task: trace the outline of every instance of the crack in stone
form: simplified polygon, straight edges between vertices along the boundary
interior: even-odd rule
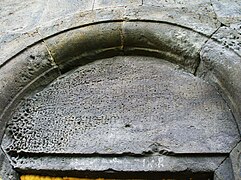
[[[193,74],[195,75],[193,76],[197,76],[197,73],[201,63],[202,59],[201,58],[201,54],[200,54],[203,49],[207,44],[209,40],[214,40],[216,43],[216,40],[211,38],[221,27],[221,24],[208,38],[203,44],[201,48],[200,47],[199,56],[199,60],[197,65]]]
[[[217,14],[214,8],[212,0],[210,0],[210,4],[212,8],[215,15],[215,19],[216,18],[218,22],[222,24],[222,23],[218,18]]]
[[[231,153],[239,144],[240,142],[241,144],[241,140],[238,142],[237,143],[230,151],[229,154],[231,154]]]
[[[51,64],[52,66],[56,66],[59,67],[51,52],[51,51],[48,46],[45,40],[44,39],[44,38],[41,33],[37,30],[37,32],[42,38],[42,42],[46,48],[51,60]]]
[[[93,0],[92,8],[92,12],[94,10],[95,0]]]
[[[224,159],[218,166],[214,171],[215,172],[219,169],[222,164],[229,158],[229,155],[224,158]]]
[[[222,43],[217,40],[212,38],[212,37],[222,26],[222,24],[220,24],[220,26],[210,35],[209,39],[206,40],[202,46],[199,53],[199,62],[196,68],[195,69],[194,76],[197,76],[198,71],[199,72],[198,68],[199,70],[202,61],[201,54],[200,54],[202,50],[207,44],[209,40],[212,40],[218,43],[219,44],[220,44]],[[218,93],[220,94],[222,98],[225,102],[230,110],[231,113],[235,121],[235,123],[237,127],[238,133],[241,134],[241,132],[239,128],[238,122],[234,115],[233,111],[226,99],[224,95],[222,94],[224,93]],[[209,72],[211,72],[213,68],[210,69],[209,68],[207,72],[201,72],[204,73],[204,74],[202,78],[203,79],[205,79],[206,74]],[[214,88],[218,91],[216,92],[220,92],[220,90],[214,85],[213,84]],[[235,51],[229,48],[227,48],[236,54],[240,57]],[[231,99],[230,101],[232,101]]]
[[[125,35],[124,30],[124,25],[125,21],[123,21],[121,25],[121,27],[119,31],[120,31],[121,45],[121,51],[124,55],[124,50],[125,38],[124,33]]]

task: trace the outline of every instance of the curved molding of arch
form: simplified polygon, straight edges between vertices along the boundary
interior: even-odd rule
[[[241,57],[231,49],[225,47],[214,39],[209,38],[219,27],[218,22],[203,25],[200,21],[193,20],[183,24],[168,17],[165,13],[159,16],[155,15],[156,10],[152,11],[146,7],[142,9],[134,9],[121,7],[113,10],[108,10],[104,9],[79,13],[50,23],[26,33],[14,34],[8,34],[5,36],[13,36],[12,41],[5,45],[5,51],[13,43],[13,48],[9,50],[0,63],[0,112],[1,116],[0,125],[0,136],[2,136],[6,122],[4,120],[9,108],[13,108],[15,102],[26,94],[45,86],[61,74],[81,65],[88,63],[100,58],[104,58],[119,55],[142,55],[159,57],[180,65],[189,72],[196,74],[205,79],[213,83],[218,88],[230,105],[241,130],[241,84],[239,80],[241,76]]]
[[[204,24],[200,21],[194,22],[194,19],[183,24],[177,20],[175,20],[164,14],[154,16],[154,12],[158,11],[157,7],[128,8],[121,7],[110,10],[102,9],[78,13],[56,21],[27,33],[28,37],[20,33],[18,42],[23,43],[18,46],[17,51],[7,51],[11,54],[16,54],[2,62],[1,69],[1,94],[0,98],[2,103],[0,107],[0,112],[22,91],[34,83],[33,82],[52,71],[54,72],[49,81],[54,80],[59,74],[58,67],[63,73],[75,67],[92,61],[99,58],[109,57],[117,55],[144,55],[160,57],[182,66],[191,73],[195,73],[200,61],[199,56],[202,47],[208,39],[208,36],[218,28],[217,23],[210,20]],[[226,55],[233,52],[225,48]],[[148,8],[154,11],[149,14],[146,13]],[[216,47],[218,43],[212,39],[215,44],[210,46]],[[235,74],[241,70],[236,66]],[[200,71],[201,75],[209,66]],[[220,50],[213,50],[211,55]],[[240,57],[236,55],[236,59],[240,61]],[[228,99],[239,99],[236,94],[235,98]],[[236,105],[232,105],[235,110]],[[233,77],[235,82],[237,78]],[[197,25],[200,25],[199,30]],[[240,88],[236,87],[237,91]]]
[[[203,46],[203,47],[200,53],[201,62],[199,68],[198,66],[197,75],[199,76],[214,84],[214,85],[219,91],[223,96],[223,97],[228,103],[232,111],[235,118],[240,132],[241,130],[241,84],[240,80],[241,74],[241,56],[233,51],[227,48],[225,48],[220,44],[211,39]]]
[[[34,84],[39,84],[33,82],[45,75],[46,72],[52,71],[54,72],[49,81],[53,80],[59,75],[58,68],[63,72],[82,64],[86,63],[98,58],[119,55],[143,54],[151,56],[155,56],[164,58],[181,65],[190,72],[194,73],[199,63],[199,53],[202,45],[208,40],[207,36],[189,27],[168,21],[170,18],[161,16],[153,20],[154,16],[150,14],[149,21],[146,13],[144,17],[146,9],[141,11],[143,15],[141,19],[136,16],[137,9],[127,9],[122,7],[111,10],[104,9],[75,14],[64,19],[55,21],[44,27],[40,27],[28,33],[20,34],[17,39],[13,38],[16,43],[13,49],[9,50],[5,60],[2,61],[0,67],[1,79],[1,92],[0,101],[1,99],[0,113],[17,97],[24,91]],[[10,47],[11,43],[5,45]]]
[[[106,8],[91,10],[83,11],[76,13],[50,21],[33,29],[26,32],[7,32],[1,36],[1,42],[5,42],[1,44],[1,49],[4,53],[0,55],[0,67],[13,57],[22,52],[26,48],[33,44],[37,43],[42,39],[49,37],[54,36],[60,33],[92,24],[99,23],[114,21],[150,21],[160,23],[160,22],[167,23],[185,28],[204,35],[208,37],[216,31],[220,27],[220,23],[213,14],[202,14],[202,18],[200,20],[200,15],[193,14],[186,14],[178,9],[163,9],[160,13],[160,7],[150,6],[140,6],[136,7],[118,7]],[[185,21],[179,18],[173,18],[170,14],[175,13],[180,16],[184,16]]]

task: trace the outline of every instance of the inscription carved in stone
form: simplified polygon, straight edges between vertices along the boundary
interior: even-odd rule
[[[52,153],[90,154],[94,153],[107,154],[113,154],[130,153],[134,154],[153,153],[181,153],[228,152],[239,139],[239,137],[232,114],[223,99],[211,85],[196,77],[183,71],[179,67],[159,59],[147,57],[133,57],[117,57],[96,61],[81,67],[60,77],[38,93],[24,99],[11,115],[3,141],[3,147],[7,152]]]

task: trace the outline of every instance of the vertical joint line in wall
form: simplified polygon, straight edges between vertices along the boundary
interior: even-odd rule
[[[200,65],[201,63],[201,61],[200,52],[199,55],[198,63],[194,70],[193,75],[196,76],[197,76],[197,72]]]
[[[120,28],[120,33],[121,47],[121,51],[124,55],[124,25],[125,21],[123,21]]]
[[[194,76],[197,76],[198,69],[200,65],[202,60],[201,57],[201,52],[202,50],[208,42],[210,39],[211,41],[211,39],[215,41],[216,40],[212,39],[212,37],[221,27],[221,25],[218,27],[217,28],[211,35],[210,34],[203,44],[199,52],[199,60],[197,65],[194,70],[194,74],[193,72]]]
[[[215,15],[215,17],[220,24],[222,25],[222,23],[218,18],[217,14],[214,8],[212,0],[210,0],[210,5]]]
[[[51,53],[51,52],[48,47],[45,41],[43,39],[43,44],[45,45],[49,55],[50,55],[50,56],[52,63],[53,66],[56,66],[56,63]]]
[[[209,38],[203,43],[202,47],[201,47],[198,55],[199,55],[198,59],[198,63],[194,69],[193,75],[196,76],[197,76],[197,73],[199,68],[201,64],[201,60],[202,62],[201,57],[201,52],[203,48],[207,42],[210,38]]]
[[[94,10],[95,0],[93,0],[92,9],[93,10]]]
[[[59,66],[57,64],[53,56],[52,55],[52,54],[48,46],[40,32],[37,30],[37,32],[42,38],[42,42],[46,48],[51,60],[51,65],[56,66],[58,67],[59,70]],[[60,73],[60,70],[59,71]]]

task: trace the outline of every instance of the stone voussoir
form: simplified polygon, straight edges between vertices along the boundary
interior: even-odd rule
[[[199,7],[194,5],[183,10],[183,7],[168,7],[146,6],[140,6],[136,8],[127,7],[124,15],[126,20],[155,21],[164,22],[179,26],[185,27],[197,32],[198,32],[206,36],[210,36],[212,34],[220,27],[221,23],[217,20],[215,15],[212,11],[209,6],[205,8],[202,8],[206,11],[205,13],[197,9]]]
[[[14,58],[6,64],[0,69],[0,103],[0,109],[1,115],[3,111],[10,103],[23,89],[36,78],[46,71],[54,67],[53,60],[49,55],[45,45],[42,43],[40,43],[30,48]],[[0,136],[2,135],[3,127],[4,129],[6,121],[1,121],[1,128],[0,132],[1,132]]]
[[[0,37],[0,49],[1,53],[0,58],[0,67],[4,65],[8,61],[15,56],[23,51],[27,48],[31,46],[37,42],[41,40],[42,37],[40,36],[36,30],[32,31],[30,31],[26,33],[6,33],[1,36]]]
[[[193,73],[195,72],[195,70],[199,63],[199,53],[203,44],[207,41],[207,37],[199,34],[188,29],[183,28],[165,23],[139,21],[137,22],[125,22],[123,25],[124,47],[124,54],[139,54],[144,55],[155,56],[163,58],[168,60],[174,63],[183,66],[187,70]]]
[[[121,30],[122,23],[118,22],[110,23],[105,23],[97,24],[86,26],[76,29],[62,33],[58,35],[45,40],[46,43],[56,63],[60,65],[60,69],[64,69],[65,72],[67,68],[68,69],[74,68],[79,65],[83,65],[94,60],[95,59],[99,58],[103,55],[104,57],[108,56],[112,57],[118,55],[122,49]]]
[[[232,163],[232,166],[234,174],[235,180],[237,180],[241,179],[241,163],[240,165],[241,159],[241,142],[239,142],[236,146],[231,152],[230,155],[230,159]]]
[[[241,57],[231,49],[230,49],[219,43],[215,40],[210,39],[203,47],[200,54],[201,60],[199,68],[198,66],[197,75],[214,84],[226,100],[228,103],[236,119],[237,125],[239,126],[239,130],[241,130],[241,122],[239,117],[241,116],[241,106],[240,102],[241,96],[241,83],[239,77],[241,77]]]

